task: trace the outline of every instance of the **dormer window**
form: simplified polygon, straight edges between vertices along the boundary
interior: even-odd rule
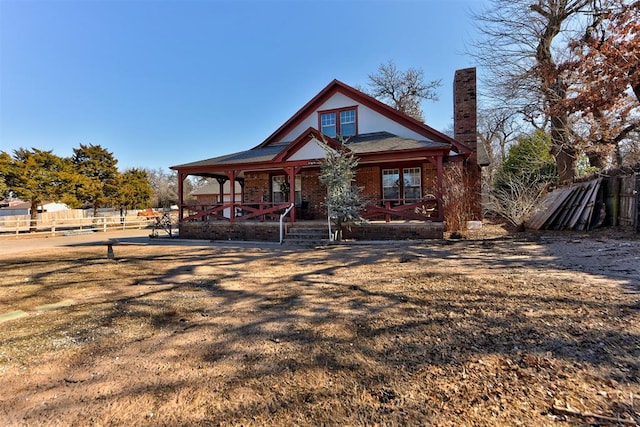
[[[357,134],[357,112],[355,107],[346,108],[319,112],[319,128],[322,133],[334,139],[336,136],[347,137],[353,136]]]

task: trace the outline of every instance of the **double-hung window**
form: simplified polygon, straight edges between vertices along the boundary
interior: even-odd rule
[[[421,169],[418,167],[411,168],[403,168],[403,188],[405,203],[413,203],[418,202],[421,198]]]
[[[422,191],[421,184],[421,167],[404,168],[382,169],[382,177],[383,199],[396,203],[406,203],[406,204],[418,202],[421,198]]]
[[[383,194],[383,199],[388,200],[398,201],[400,198],[400,190],[399,173],[399,169],[383,169],[382,172]]]
[[[357,111],[355,107],[351,107],[347,108],[320,112],[319,113],[319,127],[321,132],[329,137],[334,138],[337,136],[345,137],[355,136],[357,133]]]
[[[322,133],[332,138],[336,137],[337,134],[336,115],[335,113],[322,113],[320,116],[321,129],[320,129]]]
[[[290,194],[289,193],[289,183],[286,179],[285,175],[277,175],[272,177],[272,201],[276,203],[281,203],[289,201]],[[295,192],[294,196],[296,205],[300,204],[302,200],[301,189],[302,180],[300,175],[295,175]]]

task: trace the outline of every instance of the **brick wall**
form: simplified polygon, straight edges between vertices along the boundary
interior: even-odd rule
[[[219,196],[215,195],[196,195],[195,198],[196,201],[196,205],[209,205],[217,203]]]
[[[438,193],[437,180],[437,170],[436,165],[429,162],[422,164],[422,183],[423,191],[422,189],[423,196],[429,194],[437,197]]]
[[[438,222],[430,223],[417,223],[391,224],[381,224],[371,223],[360,226],[351,226],[348,230],[345,226],[343,230],[343,238],[365,241],[378,240],[410,240],[433,239],[443,239],[443,224]]]
[[[372,198],[376,199],[381,198],[381,170],[379,166],[366,166],[358,168],[356,178],[356,185],[362,188],[361,193],[363,199],[366,200]]]
[[[307,211],[298,216],[302,219],[318,219],[326,217],[326,210],[323,205],[326,193],[326,188],[320,183],[319,178],[320,170],[318,169],[305,170],[300,171],[302,190],[302,201],[308,203]]]
[[[302,217],[298,214],[299,219],[321,219],[326,217],[326,211],[324,204],[326,193],[326,187],[319,182],[320,169],[304,169],[298,174],[301,178],[302,192],[302,201],[307,203],[307,210]],[[270,187],[270,176],[268,172],[245,173],[244,203],[254,203],[271,200]],[[357,171],[356,178],[356,185],[362,188],[362,196],[364,200],[382,198],[381,166],[360,166]],[[423,194],[430,194],[437,195],[437,173],[435,165],[426,161],[422,165],[422,176]]]
[[[257,203],[263,201],[269,201],[271,197],[270,194],[270,177],[268,173],[245,173],[244,198],[243,203]]]
[[[214,222],[185,222],[180,225],[180,238],[191,239],[237,241],[266,241],[279,242],[279,226],[278,222],[262,223],[257,222],[243,223],[232,223],[220,221]],[[370,240],[404,240],[443,239],[443,228],[442,223],[415,223],[378,224],[371,223],[360,226],[352,226],[343,230],[343,238],[365,241]]]
[[[261,223],[257,222],[245,223],[231,223],[224,221],[215,221],[210,222],[185,222],[180,225],[179,238],[210,240],[254,241],[270,241],[279,242],[279,223]]]

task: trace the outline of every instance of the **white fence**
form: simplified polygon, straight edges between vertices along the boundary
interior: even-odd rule
[[[102,217],[74,218],[42,219],[38,219],[32,225],[32,220],[26,215],[22,216],[0,217],[0,235],[7,235],[11,234],[20,235],[21,233],[40,234],[44,234],[53,236],[60,235],[77,234],[81,232],[100,231],[134,229],[140,229],[153,226],[157,224],[156,219],[137,216],[128,216],[122,217],[118,216]]]

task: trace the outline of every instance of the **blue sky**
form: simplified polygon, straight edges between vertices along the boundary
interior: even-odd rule
[[[422,105],[428,124],[442,131],[452,124],[452,83],[454,70],[476,65],[464,52],[474,37],[469,11],[482,8],[483,0],[361,1],[219,1],[209,0],[189,1],[113,0],[58,1],[0,0],[0,150],[9,152],[20,147],[50,150],[60,156],[70,156],[78,144],[98,144],[115,154],[120,169],[135,167],[162,168],[251,148],[260,143],[335,77],[350,85],[366,86],[368,75],[390,59],[401,69],[412,67],[424,70],[426,80],[442,79],[438,101]]]

